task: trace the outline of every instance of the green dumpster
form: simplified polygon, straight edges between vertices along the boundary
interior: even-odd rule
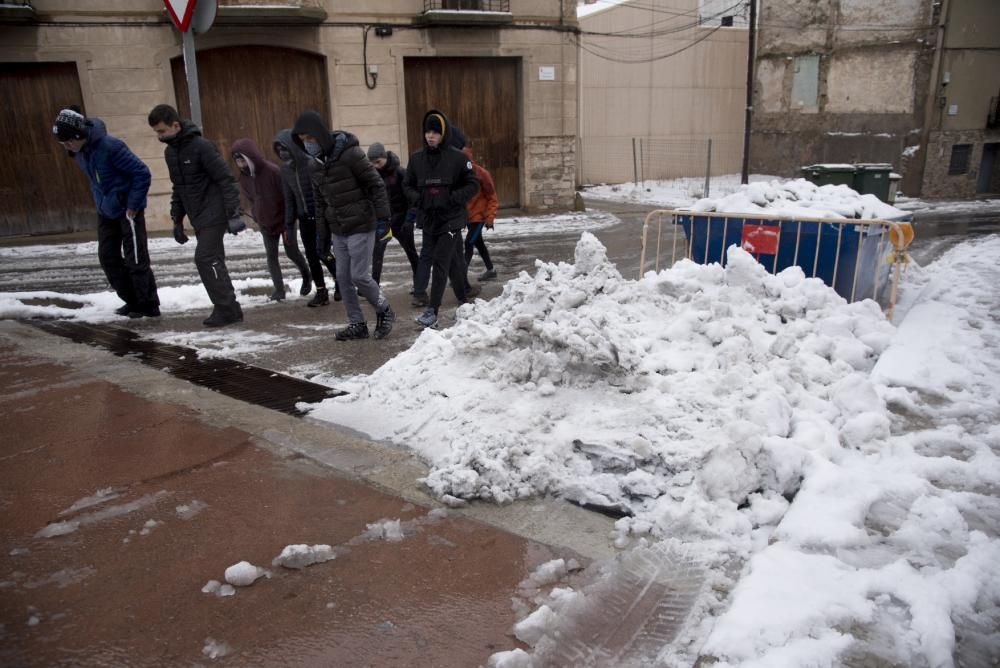
[[[890,189],[890,175],[892,171],[892,165],[884,163],[863,163],[855,165],[856,169],[853,188],[861,194],[870,194],[874,195],[884,202],[889,201]]]
[[[804,178],[817,185],[846,185],[850,187],[854,187],[855,175],[856,171],[854,166],[850,164],[816,164],[800,168]]]

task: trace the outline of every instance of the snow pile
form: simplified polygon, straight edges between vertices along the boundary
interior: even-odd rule
[[[201,592],[209,594],[213,594],[219,597],[226,597],[235,595],[236,591],[234,586],[230,584],[223,584],[216,580],[210,580],[202,587]]]
[[[331,546],[324,544],[316,545],[294,544],[285,546],[280,554],[272,560],[272,566],[280,566],[291,569],[302,569],[308,566],[336,559],[336,554]]]
[[[502,297],[465,307],[451,330],[424,332],[414,346],[368,377],[355,379],[351,394],[317,404],[312,414],[415,449],[433,466],[425,485],[439,496],[504,502],[535,494],[553,494],[629,513],[616,524],[626,566],[637,548],[664,546],[661,552],[686,550],[681,569],[685,595],[673,642],[643,653],[669,663],[693,663],[701,649],[724,665],[949,664],[950,657],[978,651],[992,660],[1000,641],[1000,582],[989,566],[1000,560],[1000,509],[994,501],[1000,486],[1000,364],[988,351],[998,349],[997,298],[990,287],[1000,282],[997,239],[953,256],[939,276],[960,276],[957,284],[925,271],[914,296],[905,292],[899,309],[907,314],[897,331],[870,300],[849,305],[828,288],[793,268],[773,277],[738,248],[730,249],[727,268],[682,263],[636,282],[622,279],[595,238],[585,233],[576,250],[575,265],[538,263],[535,276],[524,273],[506,285]],[[537,659],[560,655],[554,639],[593,620],[595,594],[621,592],[614,580],[600,580],[593,590],[559,590],[537,601],[516,630]],[[524,652],[496,654],[491,665],[523,665]],[[936,319],[933,340],[924,331]]]
[[[362,537],[369,540],[384,540],[388,542],[398,542],[403,540],[405,536],[400,519],[391,520],[385,519],[378,522],[367,524],[366,529]]]
[[[845,185],[828,185],[818,186],[804,179],[796,179],[788,181],[779,180],[751,183],[742,186],[733,193],[717,199],[707,198],[698,200],[689,208],[697,212],[710,212],[760,214],[794,218],[834,218],[894,220],[907,217],[906,212],[884,203],[872,194],[861,195]]]
[[[877,390],[893,411],[893,433],[868,454],[850,453],[837,463],[825,462],[810,475],[764,549],[752,558],[747,576],[736,586],[730,608],[719,618],[704,649],[730,666],[756,661],[768,665],[993,665],[1000,660],[1000,580],[995,569],[1000,557],[1000,361],[994,353],[1000,343],[1000,297],[981,288],[1000,283],[1000,238],[994,237],[958,246],[904,286],[899,330],[871,373]]]
[[[256,580],[268,574],[266,570],[256,566],[244,560],[230,566],[225,571],[224,576],[227,583],[237,587],[244,587],[252,585]]]
[[[424,484],[439,497],[480,498],[501,502],[546,492],[636,514],[664,507],[658,521],[705,536],[742,535],[747,529],[713,502],[724,499],[740,505],[756,490],[762,499],[794,493],[813,453],[825,456],[887,429],[881,403],[864,377],[893,331],[872,302],[848,304],[819,281],[805,278],[797,268],[772,277],[744,251],[732,248],[727,268],[682,262],[671,270],[636,281],[622,279],[595,237],[584,233],[576,250],[576,265],[538,263],[535,277],[523,274],[506,285],[502,297],[461,310],[463,318],[450,330],[424,332],[414,346],[359,383],[348,396],[325,400],[311,414],[416,448],[434,467]],[[638,521],[631,528],[640,534],[652,526]],[[394,411],[375,410],[391,399]]]
[[[606,184],[586,187],[583,193],[589,198],[612,201],[640,204],[655,204],[670,208],[679,208],[691,206],[696,200],[707,196],[704,177],[683,177],[669,180],[648,180],[637,183]],[[728,195],[741,188],[741,174],[731,174],[711,177],[709,186],[711,195],[716,197]],[[776,180],[778,176],[751,174],[749,178],[750,183]]]

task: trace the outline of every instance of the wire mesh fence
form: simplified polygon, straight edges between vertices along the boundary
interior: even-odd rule
[[[737,133],[710,137],[682,139],[657,137],[581,137],[579,148],[580,180],[582,184],[640,182],[689,177],[704,177],[710,181],[711,177],[739,172],[742,164],[743,137]]]

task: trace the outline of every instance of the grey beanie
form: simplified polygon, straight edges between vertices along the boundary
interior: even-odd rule
[[[382,143],[375,142],[370,145],[367,152],[368,159],[372,161],[379,159],[387,158],[387,153],[385,148]]]

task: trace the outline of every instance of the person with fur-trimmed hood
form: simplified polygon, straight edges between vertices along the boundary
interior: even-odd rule
[[[274,285],[274,291],[270,297],[271,301],[281,301],[287,298],[279,260],[278,243],[282,242],[287,257],[296,265],[302,275],[301,296],[309,295],[312,280],[309,268],[297,245],[295,222],[287,226],[282,180],[279,167],[264,158],[255,142],[247,137],[235,141],[231,147],[231,155],[239,171],[238,179],[242,192],[251,205],[251,213],[258,226],[263,238],[269,273]]]
[[[421,255],[430,255],[432,271],[431,288],[427,309],[416,319],[424,327],[435,328],[438,323],[438,313],[449,275],[454,289],[464,288],[466,283],[463,250],[462,231],[468,223],[467,202],[478,192],[479,184],[471,161],[458,149],[451,145],[451,129],[449,121],[442,112],[432,109],[425,114],[422,124],[424,132],[424,147],[410,157],[404,187],[410,205],[417,209],[417,225],[422,227],[424,248]]]
[[[317,292],[307,304],[310,308],[328,305],[330,300],[322,268],[326,267],[334,281],[334,301],[341,301],[341,296],[336,280],[336,264],[331,250],[327,248],[321,255],[317,247],[317,223],[315,213],[313,187],[309,167],[310,158],[299,147],[293,139],[290,127],[278,132],[273,142],[273,150],[282,163],[280,167],[285,205],[285,223],[287,228],[298,222],[306,257]]]
[[[368,338],[369,332],[358,297],[363,296],[376,310],[376,325],[373,332],[374,339],[382,339],[390,333],[396,317],[387,299],[371,276],[371,266],[377,226],[386,226],[391,212],[385,186],[382,179],[360,146],[356,136],[343,130],[330,132],[319,114],[311,109],[300,114],[292,130],[294,140],[314,161],[313,176],[316,220],[325,222],[332,236],[332,246],[336,260],[338,279],[349,322],[347,327],[337,332],[336,337],[339,341]]]
[[[150,264],[144,213],[151,177],[148,167],[119,139],[108,134],[102,119],[84,117],[79,107],[73,106],[60,110],[52,127],[54,137],[87,176],[98,213],[98,259],[109,283],[124,304],[115,313],[132,318],[160,316],[157,286]]]

